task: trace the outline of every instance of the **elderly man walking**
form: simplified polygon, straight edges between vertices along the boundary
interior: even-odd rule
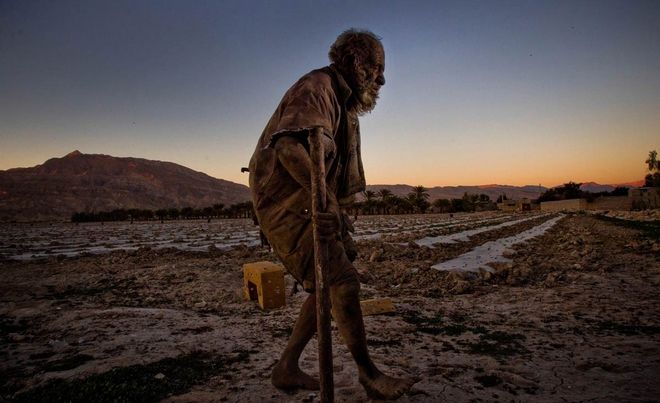
[[[312,162],[309,151],[309,135],[321,128],[325,167],[326,211],[317,215],[317,225],[328,250],[327,271],[324,280],[329,287],[334,316],[340,332],[358,367],[360,382],[371,398],[390,399],[399,397],[413,386],[411,380],[390,377],[379,371],[369,356],[359,298],[360,283],[352,262],[358,254],[349,233],[353,227],[341,207],[352,202],[354,195],[366,188],[361,156],[358,116],[370,112],[375,107],[380,87],[384,85],[384,50],[379,38],[371,32],[351,29],[340,34],[329,50],[330,65],[306,74],[287,91],[262,133],[250,162],[250,186],[257,218],[264,234],[289,273],[310,293],[302,308],[286,347],[272,373],[272,384],[279,388],[319,389],[318,381],[301,370],[298,363],[301,353],[316,331],[314,251],[311,216],[311,180]]]

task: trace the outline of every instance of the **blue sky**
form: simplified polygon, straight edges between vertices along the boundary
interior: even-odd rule
[[[553,186],[570,180],[618,183],[644,178],[647,152],[660,146],[660,1],[460,1],[456,2],[374,1],[90,1],[0,1],[0,169],[35,165],[73,150],[172,161],[220,178],[247,183],[239,167],[246,166],[260,133],[286,89],[304,73],[327,64],[327,49],[341,31],[350,27],[368,28],[382,37],[386,52],[386,80],[377,109],[361,119],[365,168],[368,184],[474,185],[491,183]]]

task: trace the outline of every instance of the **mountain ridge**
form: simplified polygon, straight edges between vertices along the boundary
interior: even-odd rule
[[[42,164],[27,168],[13,168],[0,172],[0,221],[32,221],[66,219],[76,212],[107,211],[120,208],[133,208],[146,209],[194,207],[198,208],[219,204],[228,205],[247,201],[251,198],[247,186],[222,179],[218,179],[175,163],[131,157],[115,157],[103,154],[84,154],[76,150],[62,157],[50,158]]]
[[[486,185],[466,185],[444,186],[436,186],[427,188],[427,192],[430,200],[443,199],[461,198],[464,193],[475,194],[487,194],[491,200],[496,200],[499,196],[504,195],[509,199],[519,199],[523,198],[536,199],[549,188],[537,185],[525,185],[521,186],[494,184],[488,184]],[[581,190],[594,193],[603,192],[610,192],[619,186],[632,187],[638,187],[643,185],[644,180],[617,184],[600,184],[593,182],[584,182],[580,187]],[[387,189],[397,196],[404,197],[413,190],[413,186],[402,184],[391,185],[383,184],[375,184],[373,185],[367,185],[367,189],[376,192],[382,189]]]
[[[250,194],[247,186],[211,176],[175,163],[134,157],[116,157],[104,154],[87,154],[75,150],[62,157],[53,157],[34,167],[0,170],[0,221],[32,221],[69,219],[73,213],[80,212],[108,211],[121,208],[133,208],[146,209],[194,207],[199,208],[219,204],[230,205],[250,200]],[[487,184],[466,186],[437,186],[428,188],[430,200],[460,198],[466,193],[486,194],[493,200],[504,194],[510,199],[530,198],[535,199],[548,188],[537,185],[516,186],[512,185]],[[413,186],[404,184],[369,184],[366,189],[376,192],[382,189],[388,189],[395,195],[404,197],[413,190]],[[584,182],[581,189],[593,192],[610,191],[619,185],[602,185],[592,182]],[[637,185],[641,181],[622,184],[626,186]]]

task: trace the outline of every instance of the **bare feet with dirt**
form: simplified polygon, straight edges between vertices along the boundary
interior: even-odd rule
[[[407,378],[396,378],[388,376],[379,371],[372,377],[368,377],[364,375],[360,375],[359,380],[367,393],[368,397],[372,399],[392,400],[398,398],[410,390],[415,381]]]
[[[280,389],[288,390],[295,389],[316,390],[320,390],[319,381],[301,370],[297,365],[289,368],[280,361],[276,365],[273,370],[271,376],[271,381],[274,386]]]

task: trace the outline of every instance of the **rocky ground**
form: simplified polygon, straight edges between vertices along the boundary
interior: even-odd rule
[[[389,374],[413,377],[418,380],[413,390],[399,401],[541,401],[653,401],[660,398],[660,223],[656,220],[638,221],[634,215],[568,215],[544,235],[517,246],[508,255],[512,262],[494,264],[494,273],[447,273],[429,268],[434,264],[457,256],[483,243],[518,233],[544,221],[540,218],[478,234],[466,241],[432,248],[414,245],[412,234],[359,242],[358,266],[364,298],[391,297],[397,307],[395,313],[365,317],[370,347],[375,361]],[[217,401],[315,401],[316,395],[307,391],[281,392],[270,385],[269,374],[289,334],[304,295],[302,291],[288,298],[286,307],[266,312],[241,299],[242,263],[275,258],[265,249],[240,247],[228,252],[182,252],[174,249],[125,252],[73,258],[54,257],[34,262],[0,261],[0,401],[163,401],[176,402]],[[334,328],[335,400],[357,402],[368,400],[358,381],[355,367]],[[303,355],[301,367],[311,373],[317,373],[314,340]],[[294,284],[287,275],[288,290]]]

